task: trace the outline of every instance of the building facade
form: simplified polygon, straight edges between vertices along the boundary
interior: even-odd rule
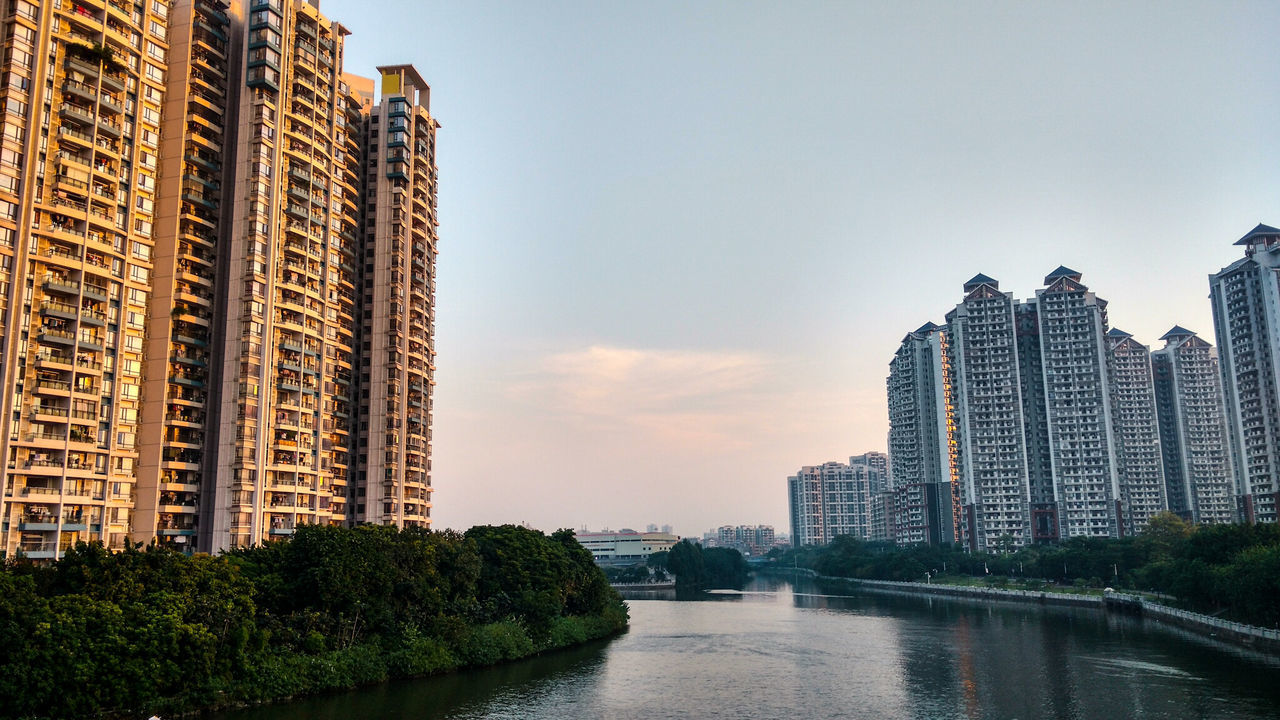
[[[980,273],[964,285],[964,300],[946,316],[950,333],[952,384],[956,405],[958,477],[964,507],[963,536],[973,549],[990,550],[1021,546],[1030,542],[1030,492],[1014,312],[1016,304],[1011,294],[1000,291],[998,281]]]
[[[0,387],[9,428],[0,441],[6,459],[0,514],[4,553],[51,559],[77,541],[97,540],[117,549],[130,537],[137,492],[143,373],[156,252],[156,216],[162,112],[165,107],[169,9],[165,3],[70,2],[9,0],[2,15],[6,49],[3,61],[6,112],[0,137],[0,299],[4,330],[0,348]]]
[[[1061,266],[1045,277],[1046,288],[1036,291],[1046,422],[1059,536],[1064,539],[1077,536],[1114,537],[1119,534],[1120,495],[1107,368],[1105,335],[1107,331],[1106,304],[1081,283],[1081,274]]]
[[[946,329],[933,323],[927,323],[905,337],[891,362],[887,383],[889,418],[888,455],[892,471],[888,490],[889,502],[877,502],[876,538],[903,544],[921,543],[948,544],[955,542],[961,515],[956,473],[956,430],[951,381],[950,354]]]
[[[1152,354],[1164,469],[1170,510],[1195,523],[1230,523],[1236,520],[1236,498],[1226,432],[1226,422],[1217,355],[1212,346],[1181,326],[1175,326],[1161,338],[1166,346]]]
[[[575,539],[592,554],[594,560],[600,565],[620,565],[643,564],[651,554],[670,550],[681,538],[670,533],[662,532],[640,532],[625,528],[619,531],[610,531],[590,532],[585,530],[575,531]]]
[[[1121,519],[1123,535],[1132,535],[1140,532],[1154,515],[1168,509],[1157,415],[1150,349],[1124,331],[1113,329],[1107,333],[1108,358],[1111,380],[1111,391],[1120,484]]]
[[[840,535],[850,535],[862,539],[871,539],[873,526],[873,502],[886,483],[887,455],[873,452],[851,458],[850,463],[828,462],[818,466],[806,466],[788,480],[792,543],[796,546],[823,545]]]
[[[361,522],[429,527],[431,502],[430,459],[435,358],[434,339],[435,272],[437,245],[435,140],[438,125],[429,112],[430,88],[411,66],[380,67],[381,99],[367,123],[367,168],[361,311],[359,395],[360,461],[354,486],[365,494],[354,498],[356,517]]]
[[[305,0],[184,0],[132,3],[7,1],[3,22],[10,49],[3,58],[7,108],[0,145],[0,378],[11,428],[1,441],[7,460],[0,506],[0,553],[51,559],[78,540],[99,540],[116,549],[130,540],[212,551],[288,536],[299,523],[346,524],[363,521],[422,526],[429,522],[430,394],[434,366],[435,122],[427,112],[426,85],[410,66],[383,68],[382,123],[407,125],[402,146],[385,136],[369,149],[374,83],[343,74],[343,28]],[[411,428],[391,435],[403,459],[391,469],[394,513],[368,513],[366,477],[356,473],[357,380],[369,362],[404,363],[398,420]],[[356,346],[360,290],[374,283],[403,292],[404,302],[376,296],[360,306],[382,314],[376,332],[401,327],[408,346],[369,355]],[[402,264],[394,271],[378,263],[386,253]],[[404,80],[400,91],[388,90],[388,74]],[[408,96],[404,118],[393,109]]]
[[[1243,247],[1246,256],[1209,277],[1210,290],[1228,427],[1228,437],[1241,518],[1249,522],[1277,522],[1277,494],[1280,489],[1280,229],[1260,224],[1234,243]]]

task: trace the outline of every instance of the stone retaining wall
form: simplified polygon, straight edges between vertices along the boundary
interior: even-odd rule
[[[819,575],[808,569],[788,569],[786,574],[799,574],[829,582],[838,582],[883,592],[918,595],[923,594],[1060,605],[1105,609],[1111,607],[1118,610],[1139,613],[1144,618],[1180,627],[1214,639],[1248,647],[1263,652],[1280,655],[1280,630],[1263,628],[1216,618],[1159,604],[1138,595],[1108,591],[1101,596],[1026,590],[1017,590],[912,582],[864,580]]]

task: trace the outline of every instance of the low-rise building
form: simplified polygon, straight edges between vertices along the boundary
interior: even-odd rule
[[[575,537],[581,545],[591,553],[597,564],[604,565],[629,565],[645,562],[650,555],[657,552],[668,551],[682,538],[669,532],[641,532],[625,528],[618,531],[610,531],[590,532],[585,530],[575,531]]]

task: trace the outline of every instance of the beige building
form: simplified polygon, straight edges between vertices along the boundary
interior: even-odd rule
[[[214,550],[249,545],[292,534],[299,523],[336,524],[345,523],[355,321],[356,245],[352,208],[357,195],[347,172],[346,87],[342,86],[341,55],[345,29],[302,0],[254,0],[244,28],[248,62],[236,118],[235,172],[225,256],[226,292],[222,307],[220,407],[215,437],[208,450],[216,455],[214,483],[201,501],[211,503],[208,526],[201,528],[201,546]]]
[[[5,465],[0,518],[4,552],[49,559],[77,540],[96,540],[120,548],[130,533],[137,477],[144,349],[156,258],[156,212],[161,123],[169,49],[167,3],[155,2],[9,0],[3,12],[5,113],[0,141],[0,291],[4,327],[0,379],[8,430],[0,439]]]
[[[355,518],[360,522],[429,527],[431,503],[430,459],[435,358],[434,339],[434,301],[437,242],[435,141],[438,124],[429,113],[430,88],[411,65],[380,67],[381,98],[368,121],[367,140],[368,153],[361,340],[360,461],[356,474]]]
[[[9,1],[3,17],[6,114],[0,122],[0,354],[0,382],[10,429],[0,440],[6,458],[0,502],[0,553],[51,559],[78,540],[98,540],[118,549],[129,539],[211,551],[288,537],[300,523],[428,525],[436,235],[435,122],[429,114],[429,88],[411,65],[379,68],[381,96],[375,108],[375,81],[343,74],[343,28],[306,0]],[[358,423],[368,423],[364,447],[356,448]]]
[[[177,2],[171,7],[169,27],[168,91],[162,115],[159,189],[156,206],[154,263],[146,345],[139,442],[138,480],[131,536],[139,543],[154,539],[182,548],[194,547],[199,524],[198,511],[205,477],[203,451],[209,414],[215,277],[222,224],[223,187],[232,164],[224,162],[227,108],[235,105],[228,93],[237,89],[228,80],[230,19],[226,2]]]

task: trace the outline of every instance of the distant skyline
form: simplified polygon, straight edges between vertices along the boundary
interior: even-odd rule
[[[1279,52],[1269,35],[1280,19],[1276,3],[763,3],[457,3],[320,1],[323,12],[349,27],[346,68],[368,76],[378,64],[414,63],[432,87],[432,113],[440,119],[440,232],[434,470],[436,528],[524,521],[542,529],[666,524],[689,536],[723,524],[787,524],[786,477],[801,467],[886,447],[885,375],[901,336],[953,308],[968,277],[984,272],[1020,298],[1030,297],[1054,267],[1071,266],[1108,304],[1110,323],[1152,346],[1174,324],[1213,338],[1206,277],[1242,255],[1232,243],[1259,222],[1280,225],[1280,146],[1274,120],[1280,107]]]

